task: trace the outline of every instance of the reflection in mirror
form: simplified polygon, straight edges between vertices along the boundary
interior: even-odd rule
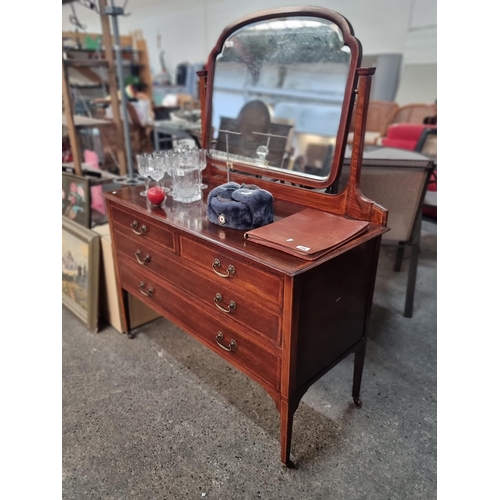
[[[341,30],[329,20],[306,17],[289,17],[257,22],[243,27],[228,37],[215,63],[212,103],[212,142],[210,153],[212,157],[226,161],[237,161],[269,170],[284,169],[302,176],[324,179],[329,176],[350,65],[350,48],[344,44]]]

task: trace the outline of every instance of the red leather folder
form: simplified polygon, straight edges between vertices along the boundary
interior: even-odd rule
[[[267,225],[248,231],[244,235],[247,240],[266,246],[271,247],[307,260],[314,260],[350,241],[367,230],[369,226],[368,222],[349,219],[313,209],[306,209]]]

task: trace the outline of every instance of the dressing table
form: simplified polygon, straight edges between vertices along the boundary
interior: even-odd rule
[[[208,185],[202,201],[184,205],[168,197],[161,207],[154,208],[139,194],[143,186],[127,187],[106,194],[124,322],[131,334],[125,297],[133,295],[260,384],[275,402],[281,421],[281,462],[289,468],[293,416],[301,399],[310,386],[349,354],[355,353],[352,395],[355,405],[361,406],[360,389],[369,320],[382,233],[386,232],[387,211],[362,195],[358,189],[369,92],[374,68],[360,68],[361,48],[347,19],[332,11],[313,7],[287,7],[260,12],[233,23],[224,30],[210,56],[207,71],[199,72],[203,144],[208,152],[204,180]],[[368,230],[352,241],[311,262],[246,240],[243,232],[209,223],[206,202],[209,191],[228,180],[257,185],[273,193],[275,221],[309,207],[347,218],[370,222]],[[293,109],[294,105],[314,116],[320,103],[337,122],[324,121],[324,130],[308,130],[291,117],[291,149],[283,153],[296,158],[304,135],[321,144],[335,144],[331,167],[324,177],[292,171],[281,158],[271,161],[245,147],[244,155],[224,149],[225,141],[216,140],[224,129],[220,128],[221,116],[236,120],[243,105],[258,98],[271,109],[273,123],[284,123],[286,118],[277,116],[276,109]],[[339,195],[329,192],[341,173],[349,125],[355,101],[355,125],[348,184]],[[263,131],[255,141],[256,147],[268,145],[275,138]],[[245,130],[256,130],[251,123],[245,123]],[[313,121],[313,128],[322,125]]]

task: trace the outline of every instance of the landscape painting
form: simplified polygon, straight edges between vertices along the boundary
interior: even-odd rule
[[[62,296],[63,304],[82,320],[92,332],[98,330],[98,302],[100,254],[100,238],[98,234],[63,216],[62,221]]]

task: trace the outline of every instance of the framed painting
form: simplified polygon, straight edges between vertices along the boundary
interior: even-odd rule
[[[98,321],[100,258],[100,238],[99,234],[81,225],[66,217],[62,216],[62,303],[86,324],[90,331],[98,332]]]
[[[91,211],[90,188],[90,181],[88,178],[64,172],[62,174],[62,215],[75,222],[87,228],[91,228]]]

